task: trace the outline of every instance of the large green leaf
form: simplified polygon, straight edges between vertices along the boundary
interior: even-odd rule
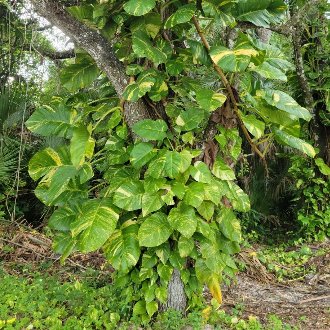
[[[148,91],[148,95],[151,100],[155,102],[161,101],[163,99],[168,95],[168,87],[165,81],[158,79],[154,85],[152,87],[150,91]]]
[[[158,311],[159,305],[158,307],[158,302],[153,300],[154,301],[147,302],[146,305],[147,315],[148,313],[149,317],[151,317]]]
[[[146,172],[146,176],[150,176],[156,179],[161,178],[165,175],[166,155],[167,151],[165,150],[161,150],[158,154],[156,158],[151,161]]]
[[[216,179],[213,179],[209,184],[205,184],[204,187],[204,199],[210,201],[211,201],[216,205],[218,205],[219,204],[221,199],[225,192],[224,185],[224,183],[223,182]]]
[[[145,95],[146,91],[145,93],[141,92],[138,84],[134,82],[126,86],[122,96],[124,100],[129,100],[127,101],[135,102],[144,95]]]
[[[79,250],[83,252],[90,252],[99,249],[106,241],[115,230],[119,216],[114,209],[111,200],[106,198],[102,199],[87,200],[82,206],[81,213],[76,220],[70,225],[72,236],[77,237]]]
[[[180,6],[178,10],[169,17],[165,23],[165,28],[168,29],[176,25],[184,23],[189,22],[193,16],[196,10],[195,5],[191,4],[187,4],[189,5]]]
[[[150,69],[141,73],[136,81],[128,85],[125,89],[123,93],[123,99],[133,102],[137,101],[140,98],[144,96],[147,92],[151,91],[152,88],[158,80],[157,81],[158,76],[156,71],[152,69]]]
[[[200,258],[196,261],[195,265],[195,269],[196,275],[199,281],[203,283],[206,283],[213,297],[221,304],[222,302],[222,295],[220,285],[220,278],[219,274],[214,272],[206,265],[205,260],[204,260]]]
[[[211,90],[203,88],[202,88],[196,91],[196,100],[200,107],[208,111],[213,111],[222,106],[226,99],[226,96],[223,94],[214,92]]]
[[[133,33],[138,30],[145,30],[148,34],[148,35],[154,39],[158,34],[163,25],[160,13],[151,12],[146,15],[144,15],[144,16],[134,20],[130,26],[130,28],[132,32]],[[126,73],[129,75],[135,75],[139,72],[143,72],[143,67],[136,65],[132,64],[129,66],[131,66],[133,70],[132,74],[129,72]]]
[[[309,156],[313,158],[315,157],[316,153],[313,147],[313,146],[301,139],[293,136],[280,129],[273,127],[272,130],[274,131],[275,135],[281,143],[282,143],[297,149],[301,151]]]
[[[93,23],[93,5],[89,4],[83,4],[85,5],[68,6],[66,10],[74,17],[88,25],[95,27]],[[82,55],[78,53],[77,56]]]
[[[26,124],[27,128],[34,133],[36,133],[45,136],[51,136],[53,135],[61,137],[65,137],[69,134],[70,129],[74,127],[74,120],[76,116],[76,112],[74,110],[70,110],[64,107],[59,107],[58,109],[54,109],[49,106],[44,105],[36,110],[27,121]]]
[[[39,184],[35,192],[36,196],[44,203],[47,205],[53,205],[61,194],[67,190],[68,186],[73,178],[77,175],[77,169],[72,165],[62,165],[44,177],[44,178]]]
[[[66,66],[61,72],[61,79],[62,85],[72,92],[77,90],[88,86],[97,78],[99,74],[99,70],[97,66],[94,61],[90,60],[84,60],[77,63]]]
[[[47,148],[38,152],[33,156],[29,162],[29,174],[33,180],[37,180],[49,173],[55,170],[63,164],[62,160],[60,156],[56,151],[51,148]]]
[[[157,192],[148,192],[142,195],[142,215],[145,216],[153,212],[157,211],[164,205],[164,201],[162,200],[161,195]]]
[[[158,64],[165,63],[167,60],[167,55],[162,51],[158,48],[153,45],[146,32],[142,31],[138,31],[132,35],[132,47],[135,54],[140,57],[145,57],[149,59],[155,63],[156,65]]]
[[[241,212],[248,212],[250,209],[250,205],[249,196],[235,183],[231,181],[227,181],[223,183],[225,184],[227,189],[225,193],[225,194],[230,200],[234,209]]]
[[[145,176],[144,183],[144,188],[147,193],[152,193],[157,192],[161,189],[168,189],[169,186],[166,179],[164,178],[157,178],[157,179],[147,176]]]
[[[184,131],[188,131],[197,128],[203,120],[204,118],[204,113],[201,109],[197,108],[189,108],[186,110],[181,112],[179,116],[178,116],[176,120],[176,124]]]
[[[216,231],[218,231],[218,229],[215,229],[213,225],[213,227],[209,226],[211,225],[202,219],[203,218],[198,217],[198,221],[197,225],[196,232],[201,233],[211,244],[217,242]],[[203,240],[202,238],[201,242]]]
[[[262,77],[267,79],[271,79],[278,80],[286,82],[287,81],[287,77],[283,71],[273,66],[269,63],[267,62],[263,62],[263,63],[257,66],[251,64],[249,70],[257,73]]]
[[[260,98],[256,97],[257,98],[249,98],[253,103],[254,110],[266,123],[271,124],[277,124],[281,126],[281,127],[285,127],[286,131],[293,135],[298,136],[300,135],[300,125],[299,118],[287,112],[278,109],[268,104],[267,102]]]
[[[224,71],[229,72],[240,72],[245,70],[248,66],[250,62],[251,56],[255,56],[259,53],[252,47],[248,43],[244,42],[238,46],[234,49],[229,49],[223,46],[212,46],[210,50],[210,55],[214,63],[221,67]]]
[[[91,179],[94,175],[93,169],[91,164],[87,162],[85,162],[79,169],[77,175],[79,177],[81,185],[82,184],[86,182]]]
[[[313,117],[308,110],[302,107],[290,96],[282,91],[267,89],[268,90],[257,91],[257,95],[266,101],[268,104],[288,113],[298,118],[301,118],[308,121]]]
[[[265,123],[259,120],[253,115],[244,115],[241,113],[240,112],[240,117],[248,131],[257,139],[261,138],[264,134],[265,127]]]
[[[239,243],[241,240],[241,229],[239,220],[236,217],[233,211],[229,208],[222,208],[216,219],[219,224],[219,227],[223,234],[229,239],[233,241],[235,241]]]
[[[195,162],[193,167],[191,167],[190,172],[191,175],[196,181],[206,183],[210,183],[212,179],[212,175],[208,167],[204,162],[198,161],[196,162]]]
[[[315,159],[315,162],[319,169],[322,174],[328,176],[330,175],[330,167],[326,164],[322,158],[319,158]]]
[[[164,168],[166,175],[170,177],[170,178],[174,178],[180,174],[180,173],[184,173],[189,167],[191,163],[192,157],[192,156],[189,152],[184,150],[185,151],[180,152],[180,153],[176,151],[167,151],[165,157],[165,161]]]
[[[192,237],[188,238],[182,235],[183,236],[180,236],[178,243],[178,248],[180,256],[183,258],[187,257],[192,251],[195,245],[194,240]]]
[[[187,43],[191,51],[194,63],[200,63],[204,65],[209,66],[211,65],[211,62],[208,51],[205,47],[200,41],[194,40],[186,40]]]
[[[121,229],[115,230],[106,243],[104,247],[105,255],[108,260],[113,267],[117,270],[123,273],[127,273],[130,269],[136,265],[139,259],[140,255],[140,248],[137,234],[139,227],[134,221],[126,221],[123,225]]]
[[[212,173],[218,178],[222,180],[234,180],[235,178],[235,174],[233,170],[230,166],[226,164],[222,158],[218,157],[217,156],[216,160],[213,165],[212,169]]]
[[[136,168],[140,168],[146,164],[154,157],[155,157],[156,153],[152,144],[150,143],[142,142],[136,145],[135,145],[130,154],[132,166]]]
[[[215,209],[215,205],[213,202],[209,201],[203,201],[199,207],[197,209],[198,213],[204,218],[208,221],[210,221],[212,219]]]
[[[197,225],[197,216],[196,216],[194,208],[181,202],[176,208],[172,208],[168,216],[168,221],[173,229],[179,231],[184,237],[189,238],[195,233]]]
[[[284,1],[280,0],[241,0],[237,1],[236,8],[236,19],[240,21],[247,21],[253,23],[254,25],[267,28],[272,24],[280,22],[281,15],[285,12],[286,8]]]
[[[126,2],[123,7],[126,12],[131,15],[136,16],[140,16],[144,15],[150,11],[155,7],[156,3],[156,1],[154,0],[142,0],[144,1],[136,0],[130,0]]]
[[[206,184],[199,182],[193,182],[189,184],[184,197],[184,201],[185,203],[194,207],[197,208],[200,206],[204,199],[205,189]]]
[[[95,141],[91,136],[90,132],[87,128],[83,126],[78,127],[74,128],[70,146],[71,160],[73,165],[77,167],[82,165],[87,157],[89,159],[93,156]]]
[[[72,222],[76,219],[77,214],[76,213],[72,208],[68,207],[61,207],[54,211],[52,215],[49,219],[48,222],[48,226],[52,229],[60,231],[70,231],[70,227]]]
[[[158,120],[144,119],[134,124],[133,128],[132,128],[135,133],[141,137],[148,140],[157,140],[162,141],[166,136],[168,128],[166,122],[163,120]]]
[[[55,235],[54,239],[53,248],[55,252],[61,255],[61,259],[60,259],[62,263],[69,255],[71,252],[75,251],[76,243],[77,243],[76,239],[71,237],[70,233],[66,232],[60,232]]]
[[[144,220],[139,229],[138,235],[140,246],[155,247],[160,245],[165,242],[169,238],[173,231],[167,219],[167,216],[163,213],[159,212],[153,214]]]
[[[168,74],[172,76],[176,76],[180,74],[182,72],[184,68],[184,64],[181,58],[175,58],[177,59],[167,61],[166,66],[166,70]]]
[[[119,207],[128,211],[138,210],[142,208],[142,196],[144,193],[144,188],[142,182],[137,180],[133,181],[131,181],[123,184],[115,191],[113,199],[114,204]]]

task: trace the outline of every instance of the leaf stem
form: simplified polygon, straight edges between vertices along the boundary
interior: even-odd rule
[[[217,72],[220,77],[222,82],[227,90],[231,102],[234,108],[234,111],[237,117],[240,126],[247,140],[251,146],[252,150],[254,150],[257,155],[261,158],[267,168],[263,153],[257,147],[253,142],[240,116],[236,99],[233,92],[232,88],[225,75],[221,68],[216,64],[210,56],[214,70]],[[206,39],[204,34],[196,17],[197,16],[192,16],[192,20],[197,32],[200,37],[203,44],[209,53],[210,50],[210,45]]]

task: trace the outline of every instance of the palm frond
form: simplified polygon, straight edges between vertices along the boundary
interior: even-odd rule
[[[17,168],[18,156],[19,150],[17,144],[8,144],[8,140],[6,143],[7,138],[0,137],[0,183],[3,184],[7,183],[13,178],[13,174],[14,174]]]

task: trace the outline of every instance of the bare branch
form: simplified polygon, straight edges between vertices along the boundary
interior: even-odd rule
[[[53,51],[41,48],[42,47],[26,45],[23,48],[23,50],[28,51],[33,51],[37,53],[43,57],[47,57],[52,60],[60,60],[64,59],[71,58],[75,57],[75,53],[74,50],[60,51]]]
[[[52,28],[54,26],[50,24],[48,25],[46,25],[42,27],[38,27],[36,30],[39,32],[41,32]]]

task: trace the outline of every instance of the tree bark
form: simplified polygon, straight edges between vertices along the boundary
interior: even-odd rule
[[[312,94],[304,69],[304,63],[302,54],[301,49],[301,33],[300,29],[296,28],[294,28],[292,35],[292,39],[294,51],[294,58],[297,76],[302,92],[303,101],[306,108],[313,113],[314,111],[313,106],[314,102]]]
[[[74,18],[55,0],[31,0],[35,10],[38,14],[63,31],[68,36],[73,39],[76,44],[83,49],[93,58],[100,69],[105,72],[116,92],[119,98],[121,98],[125,88],[129,83],[129,77],[126,75],[124,66],[117,58],[110,44],[98,31],[88,27]],[[143,119],[152,118],[148,108],[142,100],[133,103],[129,102],[124,102],[124,112],[125,120],[130,129],[137,122]]]
[[[259,38],[262,42],[267,44],[267,42],[268,44],[271,37],[272,31],[270,29],[264,28],[259,28],[255,30],[257,31],[256,32]]]
[[[184,284],[182,281],[181,277],[180,272],[178,269],[174,269],[168,287],[168,298],[166,306],[166,309],[173,309],[181,312],[184,313],[186,309],[187,305],[187,298],[184,289]]]

